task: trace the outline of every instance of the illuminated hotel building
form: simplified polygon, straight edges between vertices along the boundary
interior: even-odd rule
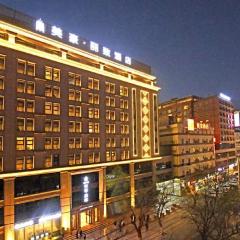
[[[150,67],[118,52],[113,51],[96,43],[81,38],[77,35],[63,31],[59,27],[50,25],[40,19],[37,20],[1,5],[0,12],[0,177],[0,239],[15,240],[41,239],[45,236],[59,235],[60,229],[71,230],[102,221],[106,218],[128,211],[131,206],[137,205],[139,192],[154,183],[161,173],[162,160],[159,156],[159,144],[157,102],[157,94],[159,89],[155,84],[155,78],[151,73]]]

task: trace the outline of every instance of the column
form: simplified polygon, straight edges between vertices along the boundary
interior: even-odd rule
[[[104,166],[99,172],[99,194],[100,210],[100,219],[103,220],[106,218],[107,218],[107,211],[106,194],[106,169]]]
[[[152,176],[153,186],[157,187],[156,186],[156,171],[157,173],[156,168],[156,161],[152,161]]]
[[[14,178],[7,178],[9,179],[4,179],[4,226],[5,240],[13,240],[15,239],[14,226],[15,221],[14,216]]]
[[[135,205],[135,185],[134,170],[134,163],[130,163],[129,165],[130,179],[130,193],[131,203],[131,207],[133,207],[134,209]]]
[[[71,228],[71,197],[72,193],[71,174],[68,172],[61,172],[60,175],[61,188],[60,193],[61,215],[62,213],[62,227],[65,230],[69,231]]]

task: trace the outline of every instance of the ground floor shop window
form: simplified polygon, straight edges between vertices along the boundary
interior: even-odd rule
[[[123,214],[129,211],[130,209],[130,198],[126,198],[126,199],[121,200],[110,203],[107,206],[107,213],[109,217],[111,217],[117,215]]]

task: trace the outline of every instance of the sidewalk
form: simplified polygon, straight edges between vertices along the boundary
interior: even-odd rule
[[[136,231],[133,226],[130,222],[130,218],[128,214],[117,218],[107,219],[104,223],[93,225],[90,229],[84,228],[83,231],[86,235],[86,240],[118,240],[116,239],[123,240],[129,240],[129,239],[133,240],[138,239]],[[180,209],[178,209],[168,215],[166,215],[163,219],[164,232],[168,232],[164,239],[171,239],[171,235],[175,235],[178,234],[178,228],[186,228],[186,222],[182,218],[183,211]],[[155,240],[153,239],[159,240],[161,235],[161,229],[156,220],[152,220],[149,225],[149,229],[147,232],[144,226],[142,229],[143,239],[150,240]],[[119,220],[123,219],[126,224],[120,233],[119,228],[118,228],[113,224],[115,220]],[[71,234],[73,235],[68,235],[63,238],[65,240],[72,240],[76,239],[76,230]],[[188,231],[191,232],[189,228],[185,229],[186,235],[188,235]],[[189,240],[193,238],[188,237],[182,240],[188,239]],[[173,238],[174,240],[176,239],[178,240],[178,238]],[[83,237],[80,239],[84,239]]]

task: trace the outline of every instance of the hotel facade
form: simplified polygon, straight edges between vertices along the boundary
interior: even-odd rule
[[[58,27],[47,24],[41,19],[36,19],[2,6],[0,10],[0,240],[32,240],[58,236],[61,230],[72,230],[84,227],[125,212],[138,203],[138,193],[151,185],[160,179],[163,168],[166,164],[160,156],[159,147],[157,94],[160,88],[155,85],[155,78],[151,73],[150,67],[98,44],[81,38],[77,34],[67,33]]]

